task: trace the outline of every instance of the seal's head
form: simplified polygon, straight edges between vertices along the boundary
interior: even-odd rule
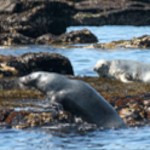
[[[59,90],[59,86],[60,88],[62,84],[63,85],[64,78],[59,75],[55,73],[51,73],[42,71],[37,71],[39,72],[34,72],[30,74],[19,78],[18,80],[18,84],[20,88],[32,87],[41,91],[42,92],[46,93],[51,90]]]
[[[35,72],[30,74],[19,78],[18,81],[20,87],[24,87],[28,86],[35,87],[36,86],[38,82],[41,77],[41,73],[39,72]]]
[[[95,70],[93,71],[96,71],[99,75],[99,76],[103,77],[107,77],[109,72],[110,62],[106,60],[99,60],[96,64],[93,69]]]

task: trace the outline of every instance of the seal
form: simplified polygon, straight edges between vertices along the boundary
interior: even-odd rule
[[[88,84],[82,81],[78,80],[70,79],[65,76],[58,74],[55,73],[41,72],[38,71],[25,76],[19,78],[18,81],[20,86],[26,86],[33,87],[37,89],[46,94],[51,104],[52,103],[58,103],[62,105],[65,110],[69,111],[74,115],[78,116],[90,123],[94,123],[99,126],[105,128],[115,128],[124,127],[125,125],[124,123],[117,113],[109,103],[93,88]]]
[[[125,83],[130,83],[134,81],[144,82],[146,83],[150,83],[150,65],[145,63],[135,61],[131,60],[118,60],[120,59],[114,60],[106,60],[102,59],[104,60],[99,60],[94,67],[94,71],[96,71],[99,75],[100,77],[104,77],[116,79],[121,81]]]

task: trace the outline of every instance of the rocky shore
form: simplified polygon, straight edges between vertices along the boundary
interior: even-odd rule
[[[79,118],[64,110],[63,107],[60,107],[53,105],[49,107],[45,107],[44,103],[46,98],[42,93],[33,89],[29,89],[23,90],[19,88],[17,82],[17,78],[35,71],[43,70],[44,71],[55,72],[66,75],[71,78],[82,80],[88,83],[98,91],[116,110],[120,116],[128,126],[132,127],[139,126],[150,125],[150,85],[145,83],[134,82],[128,84],[120,82],[116,80],[94,77],[75,77],[72,65],[69,59],[59,54],[51,53],[53,54],[40,52],[41,53],[26,53],[22,55],[18,56],[10,56],[0,55],[0,115],[0,127],[11,127],[18,128],[41,127],[45,127],[55,131],[68,132],[72,131],[83,132],[89,131],[97,129],[96,125],[86,123],[85,121]]]
[[[42,70],[44,71],[55,72],[66,75],[71,78],[82,80],[88,83],[98,91],[116,110],[120,116],[128,126],[132,127],[139,126],[150,125],[150,84],[135,82],[127,84],[116,80],[103,78],[93,77],[77,77],[73,76],[74,74],[72,65],[69,59],[59,54],[54,54],[45,53],[39,52],[41,53],[26,53],[18,57],[14,56],[7,56],[1,55],[0,64],[1,62],[0,73],[1,77],[0,82],[0,127],[11,128],[9,127],[18,128],[26,128],[37,127],[48,128],[52,130],[64,132],[85,132],[97,129],[97,126],[93,124],[90,124],[66,111],[62,107],[55,105],[50,105],[48,108],[45,104],[46,97],[38,91],[29,88],[24,90],[19,88],[17,80],[19,76],[25,75],[35,71]]]
[[[149,25],[150,23],[149,17],[150,9],[150,2],[147,0],[113,0],[115,1],[107,0],[106,1],[100,0],[81,0],[77,1],[69,0],[36,0],[20,0],[22,1],[14,0],[0,1],[0,45],[7,46],[37,44],[62,44],[66,43],[70,44],[77,43],[92,43],[97,42],[97,38],[88,30],[75,31],[70,33],[66,33],[66,28],[70,26],[85,25],[92,25],[96,26],[105,25]]]
[[[7,127],[21,128],[38,127],[46,127],[53,130],[53,127],[59,126],[58,130],[70,132],[73,128],[75,131],[84,132],[98,128],[95,125],[84,122],[81,118],[77,118],[68,112],[67,112],[61,107],[53,105],[50,107],[44,107],[44,102],[45,96],[41,93],[33,89],[24,90],[20,90],[17,85],[13,84],[16,79],[10,79],[6,78],[5,81],[5,86],[2,86],[4,82],[4,78],[0,80],[1,84],[0,97],[0,115],[1,113],[0,122],[0,126]],[[118,81],[107,79],[102,78],[84,77],[70,77],[85,81],[91,85],[99,92],[103,95],[105,99],[109,101],[128,126],[133,127],[137,126],[150,125],[150,85],[136,82],[131,84],[125,84]],[[6,86],[7,85],[8,81],[10,85]]]
[[[40,70],[44,71],[55,72],[66,75],[71,78],[82,80],[93,86],[106,100],[110,102],[127,125],[131,127],[147,125],[150,125],[150,85],[148,84],[135,82],[128,84],[122,83],[118,81],[103,78],[91,77],[75,77],[72,65],[69,59],[59,54],[54,53],[52,54],[39,52],[41,53],[27,53],[20,56],[10,56],[0,55],[0,127],[9,128],[16,128],[43,127],[47,127],[53,130],[60,130],[64,132],[68,132],[74,129],[75,131],[84,132],[98,129],[95,125],[86,123],[84,120],[73,115],[57,105],[53,105],[48,108],[44,106],[44,101],[46,98],[43,94],[33,89],[29,89],[23,90],[19,88],[16,81],[18,77]],[[150,21],[149,17],[150,11],[150,0],[104,0],[60,0],[8,0],[0,2],[0,46],[20,46],[34,44],[40,45],[44,44],[56,46],[76,47],[72,44],[81,43],[88,43],[88,45],[79,47],[107,49],[120,48],[150,48],[150,36],[146,35],[128,40],[113,41],[108,43],[97,43],[98,41],[95,35],[86,29],[66,33],[66,28],[70,26],[85,25],[150,25]]]
[[[54,130],[60,130],[63,132],[67,130],[67,132],[74,131],[84,132],[93,130],[97,129],[96,125],[86,123],[82,119],[72,115],[71,113],[64,110],[63,107],[52,105],[48,107],[45,107],[45,101],[46,97],[40,92],[30,88],[25,90],[19,88],[17,80],[18,76],[24,75],[34,71],[41,70],[52,72],[56,72],[68,75],[68,77],[73,78],[84,81],[88,83],[93,87],[114,107],[120,116],[128,126],[134,127],[137,126],[150,125],[150,85],[148,84],[136,82],[126,84],[119,81],[104,78],[92,77],[77,77],[73,76],[73,68],[69,60],[63,56],[57,54],[39,53],[27,53],[18,57],[10,56],[1,56],[1,64],[6,70],[1,68],[0,91],[0,126],[3,127],[26,128],[33,127],[48,127],[50,130],[58,126],[60,127]],[[25,72],[21,69],[26,68]],[[42,67],[41,67],[37,64],[42,64]],[[16,74],[13,74],[15,69]],[[43,65],[46,62],[47,65]],[[4,66],[2,64],[5,62]],[[53,69],[57,68],[57,70]]]

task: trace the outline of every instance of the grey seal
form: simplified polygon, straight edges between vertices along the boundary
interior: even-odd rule
[[[55,73],[41,72],[38,71],[25,76],[19,78],[18,81],[20,85],[33,87],[37,89],[46,94],[50,101],[50,103],[56,102],[61,104],[64,108],[64,109],[69,111],[75,115],[79,116],[85,120],[90,123],[94,123],[99,126],[105,128],[113,128],[125,127],[124,123],[117,113],[109,103],[93,88],[88,84],[82,81],[78,80],[70,79],[65,76],[58,74]]]
[[[116,79],[121,81],[125,83],[130,83],[134,81],[144,82],[146,83],[150,83],[150,64],[148,64],[131,60],[123,60],[119,59],[113,60],[107,60],[101,59],[103,60],[99,60],[94,67],[94,71],[96,71],[99,75],[100,77],[104,77]]]

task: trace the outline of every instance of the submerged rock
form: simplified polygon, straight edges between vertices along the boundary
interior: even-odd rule
[[[7,56],[9,57],[4,56],[4,58],[1,54],[0,67],[0,73],[2,77],[5,76],[20,76],[28,74],[35,71],[43,71],[56,72],[62,74],[67,74],[72,75],[74,74],[72,65],[68,58],[65,57],[59,54],[53,53],[54,54],[45,53],[39,52],[41,53],[26,53],[22,55],[17,57],[13,56]]]

